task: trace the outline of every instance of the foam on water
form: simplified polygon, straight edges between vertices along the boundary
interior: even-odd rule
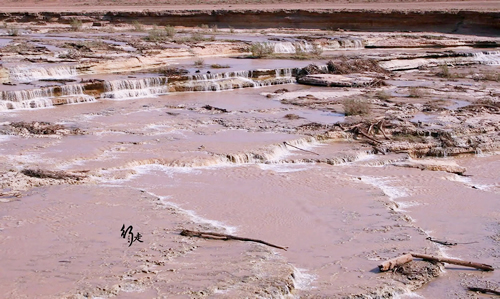
[[[472,179],[469,177],[462,176],[454,174],[443,177],[446,180],[459,182],[471,187],[473,187],[483,191],[491,191],[491,188],[495,186],[494,185],[490,185],[473,183]]]
[[[44,79],[65,79],[74,77],[78,75],[75,67],[66,65],[45,67],[25,65],[26,66],[18,66],[9,68],[9,72],[11,80],[19,82],[29,82]]]
[[[396,294],[394,295],[394,299],[402,299],[419,298],[425,298],[425,297],[418,294],[414,292],[408,290],[408,291],[402,294]]]
[[[478,62],[482,64],[491,65],[500,65],[500,51],[483,51],[485,52],[481,52],[473,53],[474,59]]]
[[[311,284],[315,279],[316,281],[316,276],[311,274],[307,273],[307,270],[294,267],[293,266],[293,271],[294,277],[293,282],[294,280],[294,285],[295,289],[302,290],[309,290],[313,288]]]
[[[237,227],[231,226],[224,223],[220,221],[208,219],[202,217],[198,215],[194,211],[181,208],[180,206],[170,201],[171,197],[169,196],[158,196],[150,192],[146,192],[159,198],[161,203],[166,206],[173,208],[181,212],[187,216],[196,223],[201,224],[210,225],[214,227],[222,229],[228,234],[233,234],[237,232]]]
[[[391,201],[393,201],[396,199],[400,198],[407,197],[408,195],[407,191],[402,187],[398,187],[390,186],[388,183],[395,181],[391,179],[383,177],[379,178],[374,177],[362,176],[362,181],[380,189],[387,196],[388,196]]]
[[[263,170],[269,170],[280,173],[295,172],[305,171],[310,169],[315,166],[313,165],[315,164],[307,163],[283,163],[279,164],[258,164],[259,167]]]
[[[168,93],[168,87],[167,82],[165,78],[155,77],[150,78],[136,79],[130,79],[106,81],[105,86],[106,91],[100,96],[104,98],[117,99],[130,99],[137,98],[150,97]]]

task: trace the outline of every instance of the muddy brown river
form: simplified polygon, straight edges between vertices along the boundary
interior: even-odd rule
[[[55,39],[44,32],[0,39],[3,56],[0,116],[0,292],[7,298],[462,298],[488,298],[468,291],[467,286],[499,290],[500,274],[447,264],[425,266],[432,270],[401,274],[397,270],[381,273],[377,267],[383,261],[411,252],[478,262],[500,268],[500,235],[499,76],[500,55],[497,49],[479,49],[469,46],[483,37],[445,35],[413,34],[393,36],[394,45],[387,45],[392,34],[358,33],[346,36],[336,32],[331,41],[310,41],[286,32],[261,33],[226,30],[219,39],[187,45],[189,51],[166,49],[138,53],[118,34],[102,35],[115,40],[115,48],[69,58],[61,48],[76,42],[60,32]],[[325,73],[328,59],[375,58],[388,73],[380,77],[369,70],[345,77],[339,86],[317,86],[297,84],[296,73],[313,62]],[[322,56],[299,60],[284,57],[261,59],[247,59],[245,50],[235,54],[241,43],[269,42],[280,55],[310,51],[318,45],[324,47]],[[184,229],[262,240],[283,247],[287,251],[254,242],[209,239],[180,236]],[[346,100],[363,97],[372,111],[367,115],[346,115]],[[51,49],[14,54],[11,46],[36,42],[53,45]],[[345,82],[361,76],[386,80],[382,85],[347,86]],[[158,61],[188,73],[162,76],[156,71]],[[440,41],[447,47],[427,52],[426,41]],[[451,247],[429,241],[428,237],[457,244]],[[412,42],[412,50],[395,47]],[[447,77],[437,74],[446,70],[455,75]],[[227,65],[227,69],[210,68],[214,64]],[[204,64],[194,65],[203,56]]]

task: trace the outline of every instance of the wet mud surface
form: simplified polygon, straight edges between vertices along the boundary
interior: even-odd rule
[[[0,290],[8,298],[362,298],[483,298],[466,287],[497,288],[498,271],[488,272],[446,264],[435,264],[417,259],[391,272],[379,273],[380,262],[411,252],[455,258],[499,266],[500,216],[499,212],[500,80],[498,37],[428,33],[388,33],[271,29],[261,31],[210,27],[176,27],[173,36],[162,36],[168,28],[155,28],[148,24],[97,24],[84,19],[82,24],[6,22],[0,48],[3,63],[0,72],[0,255],[2,259]],[[251,242],[210,240],[179,235],[184,229],[225,234],[261,240],[288,247],[286,251]],[[429,237],[458,244],[450,247],[430,241]],[[122,232],[133,225],[133,235]]]

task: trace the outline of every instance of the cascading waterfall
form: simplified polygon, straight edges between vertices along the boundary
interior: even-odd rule
[[[500,65],[500,51],[483,51],[485,52],[481,52],[473,53],[474,59],[475,60],[479,62],[480,64],[493,65]]]
[[[42,88],[40,89],[23,90],[9,91],[2,91],[0,94],[0,110],[17,109],[39,108],[43,108],[52,106],[52,99],[54,92],[54,88]]]
[[[287,54],[292,54],[298,52],[311,52],[314,50],[314,46],[306,41],[303,41],[299,42],[270,42],[266,44],[269,45],[273,47],[274,51],[274,53]]]
[[[97,92],[105,91],[99,95],[102,98],[121,99],[147,97],[166,94],[170,91],[219,91],[250,87],[261,87],[282,84],[289,84],[295,82],[292,68],[284,68],[280,69],[265,69],[237,71],[209,74],[200,74],[181,77],[171,82],[165,77],[154,77],[138,79],[128,79],[107,81],[87,84],[73,84],[22,90],[0,91],[0,110],[38,108],[50,107],[56,105],[70,104],[97,101],[93,95]]]
[[[229,90],[247,87],[261,87],[282,84],[289,84],[295,82],[291,68],[282,68],[284,69],[268,70],[244,71],[218,73],[220,74],[207,74],[190,76],[190,79],[183,85],[184,90],[193,91],[216,91]],[[259,73],[262,73],[272,78],[257,79]]]
[[[96,101],[95,97],[84,93],[84,89],[83,85],[79,84],[75,84],[73,85],[69,85],[61,86],[61,97],[57,100],[59,100],[59,104],[71,104],[87,102],[92,102]]]
[[[77,72],[74,66],[61,65],[63,66],[42,67],[38,66],[18,66],[9,68],[10,79],[13,81],[22,82],[29,82],[44,79],[64,79],[73,77],[77,76]]]
[[[360,39],[359,39],[338,38],[331,40],[324,46],[325,51],[326,50],[330,50],[347,49],[362,49],[366,46],[364,46],[364,41]]]
[[[125,99],[130,98],[149,97],[168,93],[168,89],[167,82],[166,78],[158,77],[154,77],[150,78],[117,80],[109,81],[105,81],[105,86],[106,92],[102,94],[102,98]]]

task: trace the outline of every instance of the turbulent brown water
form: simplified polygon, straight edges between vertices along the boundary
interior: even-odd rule
[[[448,264],[441,276],[420,288],[422,281],[405,280],[393,273],[379,273],[377,266],[382,261],[410,252],[440,255],[500,266],[500,159],[497,151],[434,159],[433,163],[465,167],[467,176],[446,172],[399,167],[399,162],[416,162],[405,153],[380,153],[346,133],[329,138],[316,136],[302,128],[356,121],[336,111],[337,100],[372,92],[370,88],[332,88],[297,85],[292,73],[310,61],[211,59],[210,63],[232,63],[230,70],[205,74],[192,73],[178,82],[149,74],[97,74],[105,82],[73,83],[63,86],[45,86],[36,80],[60,78],[89,79],[70,65],[33,68],[9,66],[10,77],[18,86],[2,85],[0,113],[1,195],[0,200],[0,291],[7,298],[254,298],[470,298],[465,286],[489,287],[500,280],[498,272],[482,272]],[[387,69],[412,69],[388,80],[390,87],[382,88],[397,99],[389,103],[401,108],[399,117],[445,129],[456,123],[455,110],[469,105],[474,97],[489,97],[498,100],[498,82],[488,84],[462,78],[451,83],[468,90],[461,94],[450,86],[450,81],[429,80],[427,68],[445,60],[405,59],[384,62]],[[263,240],[289,249],[285,251],[252,242],[209,240],[180,236],[183,229],[222,233]],[[40,121],[61,124],[76,134],[32,134],[26,130],[12,131],[12,123]],[[498,68],[498,52],[477,51],[448,59],[458,64],[485,63],[473,71]],[[432,113],[414,112],[426,102],[408,96],[412,86],[435,88],[427,99],[446,102]],[[36,179],[20,173],[26,168],[62,171],[82,176],[81,180]],[[469,123],[484,122],[486,132],[499,119],[493,112],[487,119],[474,114]],[[143,237],[130,245],[119,228],[130,226]],[[382,50],[370,52],[373,56],[427,55],[422,52],[409,54]],[[427,237],[459,243],[451,248],[428,241]],[[363,51],[353,41],[350,55]],[[24,88],[23,83],[34,81],[43,86]],[[413,111],[403,105],[415,103]],[[287,41],[279,47],[290,47]],[[184,59],[174,63],[187,64]]]

